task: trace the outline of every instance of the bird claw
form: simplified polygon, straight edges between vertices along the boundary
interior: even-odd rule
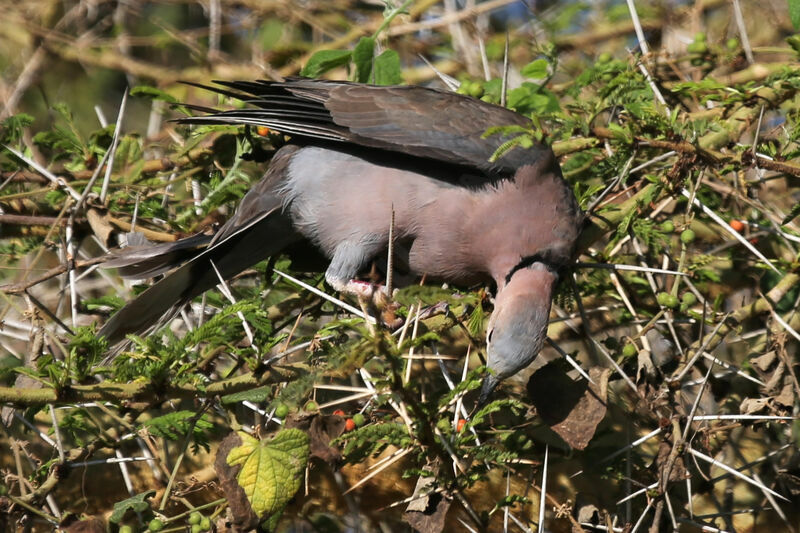
[[[369,307],[373,309],[373,313],[378,320],[390,329],[395,329],[403,324],[403,320],[395,315],[395,311],[401,305],[391,299],[397,293],[397,289],[393,290],[391,296],[386,286],[358,280],[350,280],[335,287],[340,293],[354,295],[365,307]]]
[[[340,292],[353,295],[361,300],[375,305],[378,309],[382,309],[389,305],[396,290],[390,296],[386,286],[358,280],[349,280],[340,290]]]

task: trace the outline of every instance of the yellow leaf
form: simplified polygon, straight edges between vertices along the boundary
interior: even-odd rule
[[[242,445],[232,450],[225,459],[230,466],[241,464],[242,468],[237,477],[237,481],[244,491],[256,515],[264,519],[281,512],[300,487],[303,472],[307,464],[309,453],[309,438],[303,431],[296,429],[283,429],[271,439],[259,440],[241,432]]]

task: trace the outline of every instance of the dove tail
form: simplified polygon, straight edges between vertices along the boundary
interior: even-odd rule
[[[140,333],[165,323],[176,315],[185,304],[220,282],[220,277],[227,279],[258,262],[277,253],[299,239],[288,218],[277,208],[260,214],[242,226],[232,231],[146,290],[111,317],[99,331],[99,335],[105,336],[111,345],[118,343],[129,333]],[[150,256],[148,266],[157,262]],[[196,244],[206,244],[198,237]]]

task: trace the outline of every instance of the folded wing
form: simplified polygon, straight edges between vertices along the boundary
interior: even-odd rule
[[[180,119],[182,123],[231,124],[247,124],[267,127],[291,135],[312,140],[338,142],[379,149],[476,169],[491,177],[513,174],[518,167],[535,161],[546,148],[527,150],[513,150],[492,164],[489,159],[498,147],[510,137],[501,135],[483,136],[489,127],[506,125],[529,126],[528,119],[508,109],[455,93],[415,86],[373,86],[346,82],[293,78],[283,82],[257,81],[214,82],[223,87],[190,84],[241,100],[250,106],[242,109],[219,111],[197,107],[207,115]]]

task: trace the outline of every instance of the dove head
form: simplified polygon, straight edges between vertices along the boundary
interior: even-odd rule
[[[494,311],[489,321],[487,332],[487,364],[492,373],[484,379],[478,403],[482,405],[500,381],[515,374],[532,363],[542,346],[546,333],[553,289],[558,277],[557,273],[542,262],[534,262],[528,266],[515,270],[503,286],[498,285]]]

